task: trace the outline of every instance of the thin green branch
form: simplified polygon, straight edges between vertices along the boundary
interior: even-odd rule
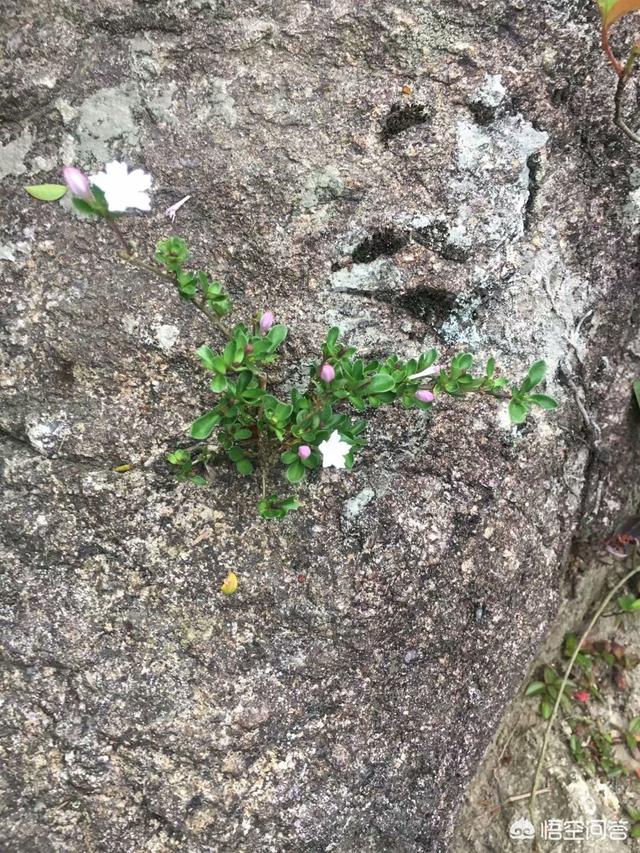
[[[137,257],[129,250],[123,259],[130,264],[153,274],[159,277],[165,281],[171,281],[171,276],[163,271],[160,267],[156,267],[149,263]],[[190,300],[197,309],[206,316],[209,321],[218,328],[221,333],[229,340],[232,335],[232,330],[228,327],[200,300],[194,298]]]

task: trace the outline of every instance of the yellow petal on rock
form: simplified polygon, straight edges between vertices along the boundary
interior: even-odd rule
[[[229,572],[227,576],[221,586],[220,589],[221,592],[226,595],[230,595],[234,593],[237,589],[238,585],[238,580],[237,575],[233,572]]]
[[[125,464],[114,467],[112,470],[115,472],[120,473],[124,473],[132,469],[133,466],[130,464]]]

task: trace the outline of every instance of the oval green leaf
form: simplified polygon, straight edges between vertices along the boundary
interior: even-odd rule
[[[552,410],[558,408],[558,404],[556,400],[548,395],[538,394],[528,395],[528,400],[534,403],[544,409],[548,410]]]
[[[68,189],[65,185],[55,184],[43,184],[41,185],[33,185],[24,187],[27,193],[37,200],[48,202],[59,200],[67,193]]]
[[[195,439],[199,439],[200,440],[208,438],[214,427],[220,422],[220,415],[214,411],[210,411],[196,420],[192,425],[191,430],[191,436]]]
[[[379,394],[387,392],[394,388],[395,384],[393,377],[387,374],[379,373],[373,376],[364,390],[365,395]]]
[[[508,406],[510,421],[514,424],[522,424],[526,419],[527,415],[527,411],[524,405],[513,399],[509,403],[509,408]]]
[[[293,484],[298,483],[305,477],[305,469],[301,461],[298,459],[288,466],[286,473],[288,481]]]

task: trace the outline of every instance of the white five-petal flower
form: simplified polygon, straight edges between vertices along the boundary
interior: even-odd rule
[[[104,192],[107,205],[110,212],[125,212],[129,207],[145,211],[150,210],[150,200],[148,192],[151,186],[152,177],[141,169],[135,169],[129,173],[127,164],[115,161],[105,165],[105,170],[89,177],[90,184],[95,185]]]
[[[323,469],[330,466],[341,469],[345,469],[345,458],[351,449],[351,445],[344,441],[338,432],[334,430],[329,437],[329,439],[322,442],[317,446],[322,456]]]

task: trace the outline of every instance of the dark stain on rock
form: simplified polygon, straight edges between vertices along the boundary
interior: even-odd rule
[[[456,297],[453,293],[444,290],[428,287],[420,287],[401,295],[386,291],[372,294],[381,301],[394,304],[420,321],[436,327],[440,325],[446,320],[453,310]]]
[[[429,120],[430,116],[426,106],[418,103],[409,103],[407,104],[394,104],[390,109],[385,120],[380,134],[383,142],[386,143],[393,137],[401,133],[414,126],[425,123]]]
[[[450,240],[450,226],[444,219],[435,219],[431,224],[413,229],[413,236],[416,241],[437,254],[444,259],[464,263],[470,258],[471,248]]]
[[[352,254],[352,259],[355,264],[368,263],[376,259],[381,256],[392,256],[405,246],[409,239],[408,233],[404,231],[397,231],[392,228],[383,228],[374,232],[360,243],[354,250]]]

